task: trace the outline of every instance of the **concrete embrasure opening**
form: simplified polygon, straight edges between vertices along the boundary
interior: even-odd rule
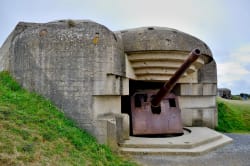
[[[129,96],[122,96],[121,107],[122,105],[122,113],[128,114],[130,119],[130,136],[155,137],[173,137],[180,136],[189,132],[182,129],[182,123],[180,115],[180,111],[178,103],[177,98],[173,93],[167,95],[158,107],[152,107],[151,101],[155,94],[164,84],[163,82],[138,81],[137,81],[130,80],[129,85]]]

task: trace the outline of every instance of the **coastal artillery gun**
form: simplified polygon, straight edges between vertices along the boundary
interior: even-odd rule
[[[133,135],[158,135],[166,134],[183,135],[183,127],[181,117],[181,113],[178,102],[177,97],[170,91],[173,89],[177,82],[194,61],[195,62],[198,59],[202,52],[198,49],[194,49],[189,55],[187,59],[184,62],[169,80],[165,83],[161,89],[157,91],[155,90],[144,90],[136,92],[131,96],[131,100],[132,132]]]

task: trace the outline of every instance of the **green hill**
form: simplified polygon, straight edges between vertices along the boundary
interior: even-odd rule
[[[58,165],[62,166],[71,165],[115,165],[135,165],[135,164],[120,157],[122,156],[114,155],[107,146],[98,144],[94,138],[80,129],[70,120],[65,117],[63,113],[58,110],[51,102],[34,93],[30,93],[20,87],[10,76],[7,72],[0,72],[0,165]]]
[[[250,133],[250,100],[246,101],[236,100],[228,100],[221,98],[218,97],[217,99],[218,113],[218,126],[217,130],[225,132],[229,132],[246,133]]]

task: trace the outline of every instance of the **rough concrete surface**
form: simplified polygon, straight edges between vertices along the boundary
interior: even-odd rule
[[[181,166],[250,166],[250,134],[225,134],[228,136],[234,139],[234,142],[222,148],[220,148],[207,154],[199,156],[161,156],[155,155],[139,156],[134,156],[134,159],[142,165],[147,166]]]
[[[170,79],[187,57],[189,52],[195,48],[201,49],[201,57],[189,67],[180,79],[175,88],[176,94],[180,101],[180,108],[183,113],[183,125],[188,126],[203,126],[214,128],[217,124],[217,111],[215,102],[217,85],[217,79],[216,64],[212,56],[212,52],[204,42],[195,37],[180,31],[163,27],[144,27],[121,31],[113,32],[103,25],[89,20],[59,20],[46,23],[34,23],[20,22],[9,36],[3,45],[0,49],[0,71],[5,70],[9,71],[16,80],[26,89],[40,94],[54,102],[67,116],[75,121],[78,126],[84,129],[97,138],[100,143],[106,143],[112,146],[117,146],[117,141],[125,135],[124,139],[128,137],[128,130],[131,126],[131,104],[130,99],[136,91],[144,90],[157,89],[162,87],[153,85],[156,82],[161,84]],[[133,88],[136,82],[144,82],[136,88]],[[186,101],[191,102],[186,105]],[[184,83],[189,85],[182,86]],[[140,88],[145,85],[144,89]]]

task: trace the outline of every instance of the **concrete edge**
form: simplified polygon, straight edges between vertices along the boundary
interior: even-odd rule
[[[220,147],[224,146],[232,142],[234,140],[229,137],[224,135],[222,135],[221,139],[205,144],[201,145],[200,146],[188,149],[178,149],[160,148],[125,148],[121,147],[120,149],[120,153],[123,154],[142,155],[185,155],[192,156],[203,155],[211,151],[215,150]]]

